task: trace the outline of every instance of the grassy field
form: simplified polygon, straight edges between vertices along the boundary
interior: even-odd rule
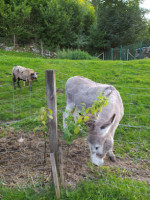
[[[115,176],[111,175],[108,176],[106,181],[104,182],[101,175],[96,180],[92,179],[91,181],[85,181],[81,182],[77,185],[76,189],[67,188],[61,190],[61,199],[64,200],[89,200],[87,199],[96,200],[139,200],[137,199],[144,200],[148,200],[149,198],[149,188],[147,184],[143,183],[142,183],[128,179],[123,180],[122,178],[116,178]],[[3,186],[0,183],[0,198],[3,200],[55,200],[57,199],[55,193],[54,187],[46,186],[44,187],[39,185],[35,186],[31,185],[26,188],[20,187],[14,188],[10,188]]]
[[[12,124],[17,128],[21,127],[30,130],[36,127],[38,124],[34,116],[37,116],[40,108],[46,105],[45,92],[45,70],[52,69],[56,69],[58,115],[58,122],[60,129],[62,125],[62,113],[65,107],[65,83],[68,78],[72,76],[79,75],[84,76],[98,82],[112,84],[118,89],[122,97],[125,109],[125,114],[120,126],[116,134],[116,140],[125,141],[119,145],[119,149],[116,145],[116,151],[120,154],[129,153],[131,157],[135,157],[146,160],[147,156],[148,145],[150,141],[149,133],[150,113],[150,93],[149,95],[150,87],[150,59],[131,61],[83,61],[61,60],[53,59],[55,60],[41,58],[31,54],[25,53],[13,53],[0,51],[0,89],[1,97],[0,102],[1,106],[0,113],[0,121],[3,123],[13,122],[17,120],[23,120],[18,123]],[[31,93],[28,86],[24,87],[22,82],[22,89],[14,90],[12,84],[12,77],[11,73],[14,65],[19,65],[34,69],[35,71],[39,72],[39,76],[38,81],[33,82],[33,90]]]
[[[120,126],[117,130],[115,136],[115,151],[117,156],[124,157],[124,156],[129,157],[137,162],[142,159],[149,160],[150,150],[149,146],[150,142],[150,134],[149,136],[150,127],[150,59],[129,61],[120,61],[82,60],[69,60],[47,59],[32,54],[0,51],[0,122],[3,126],[9,123],[17,129],[33,130],[38,124],[36,117],[38,114],[41,107],[46,106],[45,85],[45,70],[52,69],[56,69],[57,100],[58,110],[58,121],[59,129],[62,130],[62,113],[65,107],[65,82],[69,77],[77,75],[84,76],[98,82],[110,84],[114,85],[119,91],[123,100],[125,110],[125,114]],[[17,88],[17,90],[13,89],[11,73],[13,66],[20,65],[25,67],[34,69],[35,71],[39,73],[38,81],[33,81],[32,88],[34,90],[30,93],[28,83],[25,88],[21,82],[22,89]],[[132,198],[132,187],[130,188],[133,182],[128,180],[129,192],[129,198],[127,198],[128,195],[123,194],[123,186],[117,184],[117,180],[112,176],[110,180],[114,179],[116,182],[114,185],[115,189],[113,195],[107,184],[105,189],[108,193],[108,197],[105,195],[99,199],[138,199],[138,195]],[[68,193],[68,198],[66,193],[64,199],[86,199],[80,195],[81,189],[89,191],[91,186],[93,188],[95,187],[92,182],[89,186],[85,184],[75,192],[71,193]],[[100,191],[103,196],[102,189],[91,189],[97,191],[97,195]],[[142,193],[142,188],[140,192],[137,187],[136,193]],[[141,187],[149,188],[142,183]],[[89,194],[89,198],[94,197],[93,194]],[[19,199],[29,199],[31,198],[23,197]],[[117,192],[120,192],[120,196],[117,196]],[[41,197],[41,199],[47,199],[47,197]],[[3,198],[6,199],[16,199],[14,198]],[[1,133],[0,137],[3,137],[3,133]],[[24,196],[27,193],[23,192]],[[135,184],[141,184],[139,183],[134,183]]]

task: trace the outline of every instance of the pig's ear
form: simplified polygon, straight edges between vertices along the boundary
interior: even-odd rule
[[[112,114],[114,115],[106,122],[101,126],[99,131],[100,135],[105,136],[108,132],[113,124],[114,124],[116,116],[116,114]]]
[[[85,122],[88,127],[90,131],[94,130],[95,126],[95,119],[94,115],[89,114],[88,116],[89,118],[87,122]]]

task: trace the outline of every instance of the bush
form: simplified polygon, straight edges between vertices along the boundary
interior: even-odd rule
[[[62,51],[58,51],[57,54],[57,58],[59,59],[63,59],[78,60],[98,60],[98,58],[96,57],[92,57],[89,53],[79,50],[74,50],[66,49],[68,50],[63,49]]]

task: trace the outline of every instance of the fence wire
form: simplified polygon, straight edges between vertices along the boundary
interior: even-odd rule
[[[48,136],[44,136],[42,131],[33,134],[33,129],[40,125],[36,118],[38,116],[40,108],[46,106],[45,86],[44,71],[39,69],[42,75],[38,82],[34,81],[32,85],[34,91],[29,91],[28,85],[19,89],[14,90],[11,83],[0,85],[0,91],[1,95],[0,104],[0,132],[0,178],[7,184],[13,184],[11,185],[21,184],[29,180],[34,183],[37,181],[41,180],[45,182],[48,181],[51,175],[50,171],[49,146]],[[116,131],[114,145],[114,149],[117,159],[117,163],[112,163],[106,158],[104,166],[109,167],[109,171],[116,174],[123,179],[129,178],[150,183],[149,154],[149,145],[148,145],[150,125],[150,103],[149,86],[145,87],[139,85],[139,87],[133,87],[133,83],[131,77],[143,73],[149,77],[150,71],[144,70],[137,70],[131,73],[124,67],[120,67],[116,75],[110,80],[107,79],[107,74],[111,73],[108,67],[105,71],[106,77],[98,81],[105,83],[114,85],[121,95],[125,110],[124,116],[119,126]],[[88,166],[89,164],[90,158],[88,145],[85,137],[75,140],[69,147],[61,138],[60,140],[64,153],[65,176],[66,182],[74,184],[80,179],[87,179],[86,172],[93,173],[94,169]],[[85,65],[83,69],[86,72],[78,74],[76,70],[79,66],[73,66],[69,72],[64,74],[63,70],[56,70],[57,101],[58,113],[58,128],[59,134],[61,137],[63,133],[62,120],[66,104],[65,99],[65,84],[67,79],[75,75],[85,76],[92,79],[93,81],[97,81],[94,75],[88,73],[88,66]],[[103,173],[105,177],[104,182],[112,186],[113,184],[107,177],[107,172],[103,168],[99,169],[99,173]],[[125,78],[129,75],[129,79]]]

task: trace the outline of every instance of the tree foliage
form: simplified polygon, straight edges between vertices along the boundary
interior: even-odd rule
[[[25,0],[1,0],[0,17],[0,31],[1,29],[0,37],[8,37],[10,38],[16,35],[16,41],[20,44],[28,43],[32,41],[36,42],[42,40],[45,46],[55,49],[57,46],[65,48],[70,47],[76,48],[78,45],[78,39],[82,33],[86,35],[90,26],[93,22],[95,18],[94,8],[88,0],[76,0],[78,1],[70,0],[33,0],[29,1]]]
[[[29,0],[0,0],[0,39],[4,38],[13,41],[15,37],[16,44],[22,45],[34,42],[39,44],[41,39],[45,47],[51,50],[54,50],[59,47],[61,49],[65,48],[80,49],[85,50],[92,53],[99,52],[104,49],[117,46],[130,44],[143,39],[143,35],[145,35],[144,40],[146,41],[149,36],[149,26],[145,19],[144,15],[146,11],[139,7],[140,0]]]
[[[125,45],[133,43],[140,40],[142,36],[146,29],[146,21],[144,17],[145,11],[140,8],[139,5],[140,1],[138,0],[125,0],[127,1],[119,0],[93,0],[92,2],[95,7],[96,13],[96,22],[93,26],[90,32],[91,36],[89,37],[91,38],[90,45],[95,49],[98,51],[98,49],[103,49],[116,47],[120,45]]]

